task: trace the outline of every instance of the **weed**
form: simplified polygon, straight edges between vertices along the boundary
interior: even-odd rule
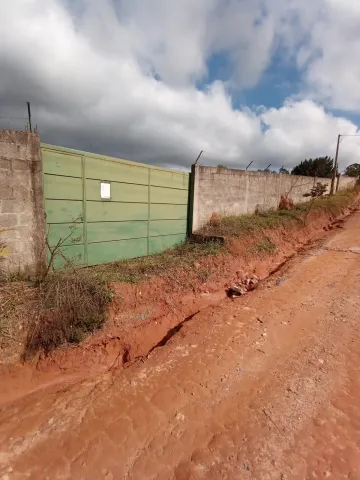
[[[268,239],[266,237],[266,239],[256,245],[252,250],[253,253],[256,253],[268,255],[274,254],[276,251],[276,245]]]

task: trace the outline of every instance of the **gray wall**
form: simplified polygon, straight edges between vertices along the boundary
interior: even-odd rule
[[[0,270],[6,273],[28,272],[32,274],[38,273],[44,266],[46,253],[44,244],[45,232],[42,175],[42,168],[39,136],[28,132],[0,130],[0,229],[5,229],[5,232],[0,233],[0,237],[7,245],[7,255],[1,259]]]
[[[309,192],[314,184],[314,179],[310,177],[294,176],[290,175],[227,169],[202,166],[196,166],[192,169],[194,173],[193,226],[193,231],[197,230],[207,223],[213,213],[223,216],[250,214],[254,213],[257,208],[264,210],[278,207],[281,196],[290,192],[289,197],[297,204],[308,200],[303,195]],[[348,177],[340,177],[339,189],[355,187],[356,179]],[[315,179],[328,186],[328,193],[330,189],[331,179]]]

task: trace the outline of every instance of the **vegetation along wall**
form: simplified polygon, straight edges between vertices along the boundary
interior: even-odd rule
[[[314,184],[314,178],[310,177],[285,174],[277,174],[263,171],[258,172],[201,166],[194,166],[193,171],[194,193],[192,225],[193,232],[198,230],[209,221],[210,217],[215,213],[221,216],[251,214],[258,210],[266,210],[278,207],[282,195],[288,195],[296,204],[309,200],[303,195],[309,192]],[[351,188],[355,186],[356,178],[340,176],[339,189]],[[326,178],[315,179],[328,187],[329,192],[332,179]]]

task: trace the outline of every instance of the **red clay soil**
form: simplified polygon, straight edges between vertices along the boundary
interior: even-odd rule
[[[31,361],[25,364],[18,362],[0,367],[2,386],[0,393],[0,406],[23,395],[54,384],[78,381],[79,379],[110,371],[120,366],[129,366],[132,362],[148,355],[152,348],[165,340],[170,332],[180,324],[206,307],[219,305],[226,297],[226,290],[239,280],[256,275],[261,279],[265,279],[281,265],[311,243],[325,236],[334,228],[341,225],[342,219],[351,213],[352,208],[344,208],[338,217],[321,210],[315,210],[309,215],[306,227],[300,222],[249,234],[238,239],[232,239],[228,243],[231,254],[226,253],[199,259],[194,265],[194,272],[190,274],[179,269],[174,271],[171,282],[168,277],[154,277],[138,284],[117,283],[112,285],[116,298],[112,305],[107,326],[101,331],[93,335],[80,345],[63,347],[47,356],[39,354]],[[265,238],[269,239],[276,247],[276,253],[269,255],[262,255],[255,252],[253,247]],[[205,270],[209,276],[207,282],[200,282],[197,269]]]
[[[4,480],[39,479],[104,480],[308,480],[328,478],[356,480],[360,478],[360,288],[360,211],[347,219],[340,229],[334,228],[330,236],[295,257],[252,292],[237,299],[224,299],[216,306],[206,307],[184,324],[166,344],[155,349],[144,359],[74,383],[49,386],[3,406],[0,411],[0,477]]]

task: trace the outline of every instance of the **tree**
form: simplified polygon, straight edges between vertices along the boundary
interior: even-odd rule
[[[216,168],[220,168],[227,169],[228,167],[221,164],[220,164],[216,166],[218,167]]]
[[[311,197],[311,201],[310,202],[304,218],[304,223],[306,223],[306,221],[307,217],[313,206],[316,200],[320,198],[326,193],[327,189],[327,185],[320,182],[317,182],[312,188],[309,193],[304,194],[303,197]]]
[[[327,156],[325,157],[320,157],[313,159],[307,159],[301,162],[299,165],[295,166],[291,173],[294,175],[299,175],[316,177],[327,178],[331,178],[332,176],[334,165],[334,160]]]
[[[281,167],[279,171],[280,174],[288,174],[290,173],[289,170],[288,171],[285,167]]]
[[[355,163],[348,166],[345,171],[345,175],[352,177],[360,177],[360,165],[359,163]]]

